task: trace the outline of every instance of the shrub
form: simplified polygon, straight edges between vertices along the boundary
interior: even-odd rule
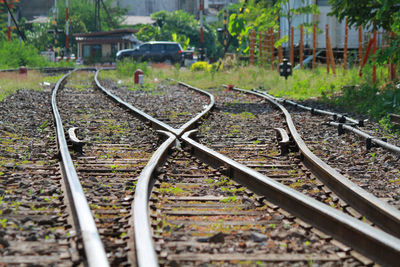
[[[37,49],[32,45],[21,42],[17,40],[13,40],[9,42],[3,39],[0,43],[0,68],[18,68],[19,66],[36,67],[42,67],[49,66],[51,63],[43,57],[39,55]]]
[[[191,71],[208,71],[209,65],[207,62],[203,61],[200,61],[193,63],[190,68]]]
[[[213,73],[215,73],[218,63],[210,64],[204,61],[198,61],[191,65],[190,71],[205,71]],[[220,69],[222,69],[222,63]]]
[[[117,61],[117,72],[121,75],[127,77],[133,76],[135,71],[138,69],[141,69],[144,73],[146,75],[150,74],[149,73],[149,69],[146,62],[137,62],[131,59],[126,58],[122,61]]]

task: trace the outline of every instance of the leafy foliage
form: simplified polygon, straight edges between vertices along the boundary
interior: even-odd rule
[[[377,28],[381,27],[389,31],[391,30],[392,26],[398,18],[399,12],[399,7],[394,7],[399,4],[399,0],[387,0],[383,1],[367,0],[362,1],[342,0],[330,0],[329,2],[332,7],[332,12],[329,14],[337,16],[339,20],[344,20],[347,16],[349,25],[360,26],[373,26]]]
[[[69,0],[69,13],[72,14],[69,18],[69,33],[70,37],[69,39],[70,49],[75,52],[76,49],[76,41],[72,36],[76,33],[82,33],[96,31],[94,5],[92,1]],[[26,29],[26,34],[28,42],[32,43],[40,51],[45,50],[46,46],[54,44],[54,35],[48,32],[48,30],[54,30],[54,26],[49,22],[44,24],[42,23],[33,24],[32,29]],[[122,16],[125,12],[124,10],[118,7],[114,7],[111,0],[108,0],[104,2],[110,14],[112,21],[109,20],[104,8],[101,9],[101,26],[103,31],[105,31],[120,27],[122,20]],[[59,1],[58,6],[57,28],[61,29],[65,32],[58,34],[57,41],[60,47],[64,47],[66,42],[65,27],[66,9],[64,1]]]
[[[343,95],[335,99],[335,103],[340,105],[348,109],[366,114],[377,120],[378,120],[384,117],[389,113],[393,113],[400,114],[400,89],[393,86],[389,84],[383,87],[384,88],[379,88],[372,83],[370,84],[364,84],[359,87],[345,87],[343,91]]]
[[[43,57],[39,55],[37,49],[33,45],[24,43],[24,42],[14,39],[9,42],[5,40],[0,40],[0,68],[16,68],[20,66],[37,67],[44,67],[49,65],[49,62]]]
[[[348,19],[349,25],[357,26],[370,27],[377,29],[382,28],[388,32],[394,32],[395,36],[391,39],[387,48],[383,49],[379,56],[377,61],[380,63],[387,63],[387,59],[390,58],[397,63],[400,62],[400,4],[398,0],[387,0],[383,1],[367,0],[362,1],[340,0],[330,0],[329,2],[332,6],[332,12],[329,14],[337,16],[341,20]]]
[[[141,69],[145,75],[148,75],[149,74],[149,70],[146,62],[137,62],[128,58],[127,58],[122,61],[117,61],[117,71],[120,76],[121,74],[121,77],[132,77],[134,73],[137,69]]]
[[[181,10],[172,12],[162,11],[156,12],[150,17],[157,22],[155,28],[159,29],[150,31],[150,32],[154,33],[153,38],[154,40],[165,41],[179,41],[182,46],[193,46],[199,48],[201,47],[200,36],[200,25],[193,15],[190,14]],[[213,57],[217,55],[216,38],[215,30],[208,24],[204,22],[204,31],[205,47],[207,50],[207,54],[209,57]]]
[[[51,26],[50,22],[46,23],[36,23],[32,25],[32,29],[28,31],[25,32],[27,38],[27,42],[31,44],[36,47],[39,51],[45,51],[47,46],[54,43],[53,39],[54,35],[48,33],[48,30],[50,30]]]
[[[242,1],[238,8],[237,12],[231,14],[228,28],[229,32],[232,36],[237,38],[239,42],[239,46],[237,50],[241,51],[247,54],[249,49],[249,34],[250,30],[255,30],[259,32],[267,31],[271,27],[278,31],[279,28],[279,18],[283,17],[287,18],[290,27],[293,18],[298,15],[305,14],[318,14],[318,7],[314,4],[308,6],[304,0],[301,1],[301,5],[298,7],[291,7],[291,1],[287,0],[270,1],[268,0],[262,1],[250,0],[248,1]],[[280,45],[284,42],[289,41],[289,37],[285,35],[281,39],[276,41],[276,46]],[[313,27],[310,25],[304,24],[306,29]],[[238,11],[242,9],[242,13]]]

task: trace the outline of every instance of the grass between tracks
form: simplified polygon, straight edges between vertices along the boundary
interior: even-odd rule
[[[134,71],[140,67],[145,73],[144,88],[151,90],[162,80],[170,78],[188,83],[196,87],[204,89],[221,87],[222,84],[231,84],[244,89],[260,88],[275,96],[302,100],[311,99],[317,102],[341,106],[344,111],[364,114],[377,121],[382,121],[387,127],[391,127],[388,123],[388,113],[395,113],[400,114],[400,86],[396,87],[396,83],[387,81],[387,67],[377,67],[377,73],[378,81],[376,85],[372,83],[372,65],[367,65],[363,70],[363,76],[359,77],[359,68],[354,68],[344,71],[339,67],[335,76],[331,74],[327,75],[325,67],[320,67],[314,70],[295,70],[292,77],[287,80],[279,76],[278,71],[254,66],[236,66],[218,72],[206,70],[194,71],[176,66],[162,66],[158,65],[151,67],[143,63],[125,62],[118,64],[117,71],[101,73],[101,77],[114,79],[134,90],[140,88],[134,86]]]

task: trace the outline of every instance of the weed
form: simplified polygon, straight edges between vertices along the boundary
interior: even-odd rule
[[[0,225],[2,228],[6,228],[7,226],[7,220],[5,217],[4,219],[0,219]]]
[[[374,153],[370,153],[371,159],[369,160],[373,163],[375,161],[376,153],[372,152]]]
[[[122,238],[128,235],[127,234],[126,232],[122,232],[120,235],[120,238]]]
[[[236,196],[231,196],[220,200],[220,202],[228,203],[229,202],[234,203],[238,202],[238,200]]]

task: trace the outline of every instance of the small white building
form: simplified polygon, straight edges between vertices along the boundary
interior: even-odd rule
[[[141,43],[134,34],[137,31],[130,29],[119,29],[111,31],[104,32],[100,32],[82,33],[74,34],[77,44],[77,57],[85,61],[99,62],[106,61],[110,62],[114,60],[116,52],[123,49],[127,49],[135,47]]]

